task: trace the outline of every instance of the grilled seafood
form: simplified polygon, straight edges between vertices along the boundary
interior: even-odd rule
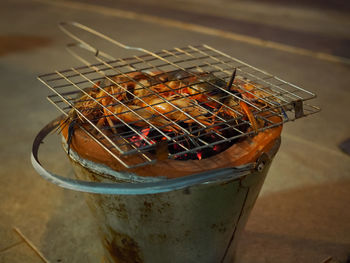
[[[152,125],[165,131],[180,132],[183,125],[196,125],[202,128],[219,129],[216,125],[227,118],[235,119],[237,125],[240,119],[245,119],[256,133],[261,127],[265,125],[263,121],[257,120],[257,114],[251,105],[263,105],[271,101],[277,105],[279,101],[271,92],[241,79],[235,79],[235,71],[228,84],[223,80],[210,73],[194,73],[180,70],[171,72],[155,72],[151,73],[135,72],[108,77],[96,83],[93,88],[86,90],[82,96],[75,101],[74,107],[68,115],[71,120],[76,119],[82,123],[87,119],[91,120],[99,127],[106,125],[111,127],[113,133],[117,133],[116,124],[121,123],[146,128]],[[75,114],[75,109],[79,110],[79,115]]]
[[[145,128],[149,126],[150,123],[155,126],[163,128],[172,131],[179,131],[179,127],[175,123],[181,121],[185,123],[190,123],[197,122],[207,126],[212,125],[204,115],[208,113],[205,109],[202,109],[197,106],[196,102],[186,98],[180,98],[176,95],[171,95],[166,102],[163,98],[151,97],[144,99],[144,103],[140,105],[128,105],[119,103],[115,105],[109,102],[113,99],[110,97],[102,99],[104,113],[104,117],[112,128],[114,126],[113,121],[121,121]]]

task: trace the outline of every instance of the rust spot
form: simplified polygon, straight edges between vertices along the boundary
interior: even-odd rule
[[[141,219],[147,219],[148,218],[148,214],[146,213],[141,213],[140,216]]]
[[[153,203],[145,201],[144,200],[144,205],[147,211],[148,209],[150,211],[153,205]]]
[[[185,188],[183,191],[184,194],[187,195],[191,194],[190,188]]]
[[[152,214],[152,208],[154,204],[151,202],[144,201],[144,205],[145,206],[141,207],[140,212],[141,212],[140,217],[143,219],[149,218],[147,217]]]
[[[188,237],[191,233],[191,231],[190,230],[186,230],[184,234],[185,237]]]
[[[89,175],[91,181],[98,182],[102,182],[101,178],[92,173],[87,174]]]
[[[169,202],[162,202],[161,204],[160,202],[158,209],[157,207],[157,211],[161,214],[165,211],[167,211],[165,210],[171,206]]]
[[[119,203],[117,207],[117,205],[110,209],[114,209],[117,213],[118,217],[121,218],[128,219],[128,213],[126,209],[126,205],[123,203]]]
[[[115,196],[107,195],[97,195],[92,199],[92,203],[96,203],[96,208],[99,209],[100,213],[107,215],[112,213],[113,214],[117,217],[121,219],[126,219],[126,221],[129,217],[129,215],[125,204],[120,201],[122,200],[116,199],[113,197]]]
[[[166,202],[162,203],[162,205],[165,209],[165,207],[170,207],[171,206],[169,202]]]
[[[143,261],[140,255],[140,250],[136,242],[131,238],[125,234],[119,233],[109,228],[112,238],[110,242],[105,236],[103,244],[109,252],[115,263],[142,263]]]
[[[218,232],[222,233],[226,232],[227,228],[225,227],[224,223],[220,223],[218,224],[212,224],[211,227],[213,230],[217,230]]]

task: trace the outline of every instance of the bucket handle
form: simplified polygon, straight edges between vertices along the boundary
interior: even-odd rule
[[[214,171],[210,171],[188,176],[156,182],[128,183],[106,183],[92,182],[73,179],[54,174],[46,170],[41,164],[38,157],[39,148],[46,136],[56,129],[59,125],[62,116],[60,116],[53,120],[43,127],[34,139],[31,156],[31,161],[34,168],[43,178],[63,188],[69,189],[82,192],[104,194],[133,195],[150,194],[154,194],[187,188],[196,184],[207,183],[220,180],[235,179],[242,177],[251,173],[252,170],[259,167],[256,163],[252,163],[237,167],[232,167],[220,169]]]

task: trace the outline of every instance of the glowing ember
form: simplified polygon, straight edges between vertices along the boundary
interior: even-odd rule
[[[201,140],[205,140],[207,143],[211,143],[215,142],[220,139],[217,135],[211,133],[207,134],[200,134],[200,141],[195,137],[191,137],[186,140],[178,141],[175,143],[169,142],[166,136],[158,132],[157,129],[151,128],[144,128],[138,131],[138,135],[130,135],[130,137],[126,137],[127,140],[132,143],[134,147],[140,148],[149,146],[149,142],[153,145],[157,145],[157,147],[151,148],[153,147],[148,148],[148,153],[158,156],[159,152],[164,151],[168,152],[166,154],[172,155],[172,159],[183,161],[190,160],[203,160],[210,157],[220,153],[233,145],[234,141],[220,143],[213,146],[199,151],[195,151],[188,153],[182,153],[187,149],[192,149],[198,146],[198,144],[202,147]],[[233,130],[227,130],[229,129],[223,131],[222,135],[227,137],[231,137]],[[166,135],[170,137],[176,136],[177,134],[173,132],[166,132]],[[163,148],[159,147],[159,145],[163,145]],[[187,125],[183,123],[182,125]]]
[[[141,134],[142,139],[146,139],[146,138],[148,135],[150,131],[150,128],[146,128],[146,129],[141,130],[142,136]]]
[[[129,139],[130,142],[133,142],[136,147],[142,147],[146,145],[146,142],[143,141],[149,138],[147,138],[148,134],[149,136],[150,128],[147,128],[142,130],[141,131],[141,135],[135,135],[130,138]],[[153,140],[150,140],[151,145],[157,143]]]

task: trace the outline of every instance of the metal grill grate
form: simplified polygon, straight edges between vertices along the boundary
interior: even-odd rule
[[[155,162],[160,148],[177,148],[175,152],[166,152],[168,158],[180,159],[184,156],[195,156],[201,151],[232,142],[243,136],[253,135],[260,131],[280,125],[285,122],[309,115],[319,111],[319,108],[304,102],[315,97],[313,93],[278,78],[219,51],[207,45],[191,46],[160,51],[154,53],[141,49],[128,47],[80,24],[73,23],[73,25],[99,36],[119,46],[144,52],[145,54],[122,59],[115,59],[107,54],[97,50],[68,31],[62,26],[65,32],[79,42],[79,46],[93,52],[99,63],[92,65],[80,57],[88,66],[74,68],[43,75],[38,79],[54,92],[47,97],[59,110],[72,119],[72,111],[80,124],[81,128],[115,158],[127,168],[131,168]],[[139,157],[137,163],[127,163],[121,156],[134,155]],[[231,86],[232,77],[236,79]]]

